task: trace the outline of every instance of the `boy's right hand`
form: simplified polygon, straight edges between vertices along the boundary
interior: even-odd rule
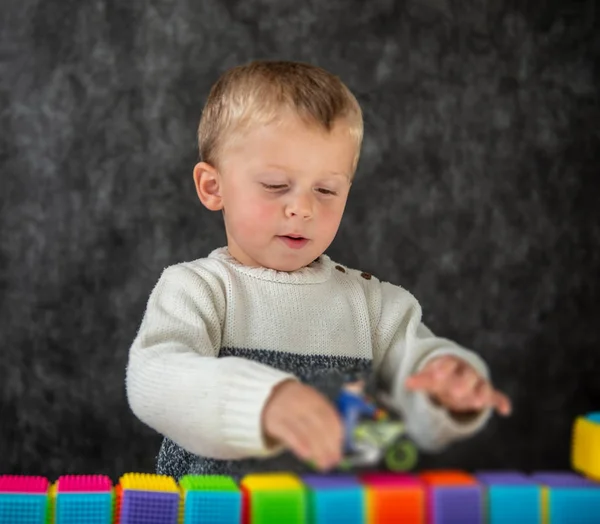
[[[326,471],[337,465],[341,461],[344,430],[340,415],[330,401],[318,391],[295,380],[287,380],[275,386],[263,410],[262,417],[262,428],[268,443],[273,444],[277,443],[282,444],[304,461],[311,461],[320,469]]]

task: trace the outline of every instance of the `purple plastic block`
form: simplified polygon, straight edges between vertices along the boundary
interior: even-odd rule
[[[125,490],[123,493],[120,524],[177,524],[180,496],[178,492],[143,491],[131,490]]]
[[[596,488],[600,488],[600,484],[591,480],[576,474],[568,472],[537,472],[532,474],[530,478],[535,482],[546,485],[551,488],[580,488],[585,487]]]
[[[523,473],[510,471],[482,471],[476,473],[475,476],[479,481],[487,485],[519,486],[534,486],[538,484]]]
[[[348,488],[361,487],[356,477],[349,475],[307,475],[302,477],[303,483],[314,489],[327,489]]]
[[[482,494],[481,487],[476,485],[456,485],[454,486],[430,486],[429,505],[431,512],[431,524],[452,524],[456,523],[475,524],[483,524],[484,520]]]

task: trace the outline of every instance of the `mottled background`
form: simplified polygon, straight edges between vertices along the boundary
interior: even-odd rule
[[[201,208],[190,177],[197,157],[195,130],[208,89],[225,68],[259,57],[311,61],[340,75],[356,94],[365,111],[366,137],[359,173],[340,233],[329,253],[334,258],[411,289],[423,303],[425,319],[434,330],[477,349],[491,364],[496,382],[514,398],[514,416],[508,420],[495,419],[481,435],[438,456],[426,457],[422,465],[530,469],[568,467],[570,428],[575,415],[600,407],[600,330],[599,75],[600,31],[597,1],[417,0],[238,1],[2,0],[0,24],[0,412],[0,472],[58,474],[97,472],[117,477],[125,471],[152,471],[160,437],[135,419],[125,403],[124,372],[128,348],[136,332],[149,292],[166,265],[203,256],[224,241],[220,217]]]

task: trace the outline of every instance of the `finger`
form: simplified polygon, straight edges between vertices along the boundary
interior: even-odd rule
[[[493,391],[493,398],[492,403],[496,410],[502,415],[507,416],[511,414],[512,410],[512,405],[510,400],[507,396],[502,393],[498,391]]]
[[[341,419],[338,413],[332,407],[328,406],[326,410],[321,415],[321,419],[317,422],[320,432],[323,449],[324,459],[324,464],[327,469],[331,468],[338,464],[341,460],[344,437],[344,427]]]
[[[288,423],[287,421],[278,427],[274,434],[281,443],[303,461],[309,461],[312,457],[312,453],[310,441],[307,437],[306,433],[297,427],[297,422],[293,423]]]
[[[408,377],[405,383],[405,387],[410,390],[424,390],[429,391],[435,384],[435,380],[432,373],[428,371],[423,371]]]
[[[341,460],[341,453],[343,437],[342,425],[338,415],[332,407],[328,405],[322,407],[312,407],[305,417],[300,429],[309,441],[311,450],[311,456],[320,469],[328,469],[332,467]]]

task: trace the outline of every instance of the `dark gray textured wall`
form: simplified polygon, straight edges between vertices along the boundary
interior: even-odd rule
[[[424,466],[544,468],[568,468],[569,431],[575,415],[600,407],[600,263],[598,55],[600,47],[597,2],[469,0],[360,1],[128,1],[6,0],[0,17],[0,226],[0,473],[107,473],[115,477],[126,471],[151,471],[160,438],[133,418],[126,404],[123,381],[128,347],[136,332],[148,294],[165,265],[202,256],[224,241],[220,217],[200,208],[190,174],[196,158],[195,129],[209,86],[225,68],[257,57],[308,60],[339,74],[357,95],[365,110],[366,136],[359,173],[341,230],[329,255],[411,289],[423,303],[426,321],[436,330],[478,350],[490,363],[496,382],[515,399],[514,417],[493,421],[482,435],[439,456],[425,458]]]

